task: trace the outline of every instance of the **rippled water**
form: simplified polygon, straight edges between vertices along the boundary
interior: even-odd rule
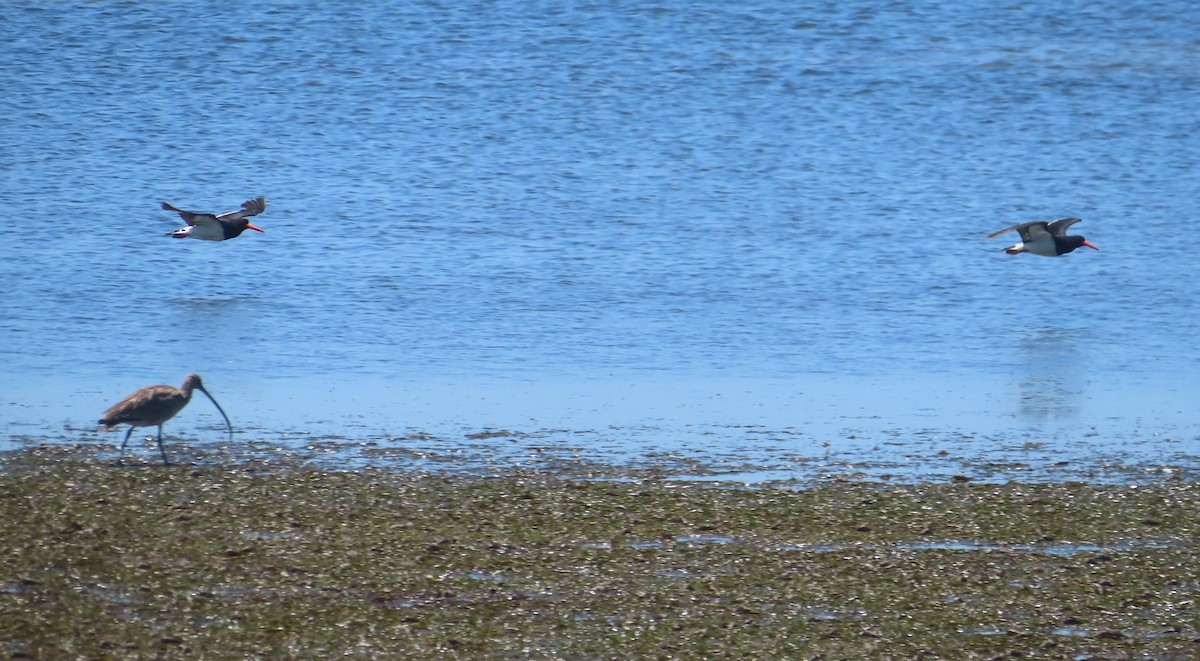
[[[974,432],[1071,445],[1141,443],[1136,460],[1195,460],[1200,442],[1192,395],[1200,381],[1196,261],[1190,239],[1200,179],[1200,4],[1180,1],[1156,3],[924,3],[879,7],[877,3],[353,3],[12,2],[0,6],[3,212],[0,412],[9,434],[79,437],[100,411],[134,388],[200,372],[240,428],[361,432],[642,428],[636,447],[685,448],[700,438],[718,445],[736,425],[803,430],[813,445],[916,432]],[[1103,249],[1054,259],[1004,255],[987,233],[1022,219],[1083,216],[1076,229]],[[226,210],[259,193],[271,199],[259,233],[220,243],[168,239],[180,220],[157,208],[160,200],[199,210]],[[168,428],[213,423],[210,409],[185,414]]]

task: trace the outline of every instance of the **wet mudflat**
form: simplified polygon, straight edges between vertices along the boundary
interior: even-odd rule
[[[581,480],[532,471],[481,476],[370,469],[336,471],[301,463],[247,461],[113,467],[109,460],[62,447],[11,453],[0,462],[0,651],[9,658],[630,658],[929,658],[1192,659],[1200,655],[1200,551],[1200,485],[1178,478],[1135,484],[937,482],[922,485],[836,480],[800,489],[660,479],[611,467],[605,480]]]

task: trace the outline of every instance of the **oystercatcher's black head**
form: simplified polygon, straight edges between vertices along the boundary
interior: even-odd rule
[[[1086,240],[1085,237],[1077,235],[1069,235],[1071,236],[1057,237],[1056,244],[1060,255],[1069,253],[1082,246],[1086,246],[1095,250],[1099,251],[1100,249]]]
[[[231,221],[224,221],[222,224],[225,237],[226,240],[237,237],[247,229],[266,233],[262,229],[252,224],[246,218],[242,218]]]

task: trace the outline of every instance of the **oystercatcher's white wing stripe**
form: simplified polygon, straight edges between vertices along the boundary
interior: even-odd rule
[[[1058,236],[1064,236],[1069,227],[1081,221],[1083,219],[1076,217],[1058,219],[1048,224],[1048,228],[1051,234]]]
[[[262,196],[245,201],[239,210],[226,212],[217,216],[218,219],[223,221],[236,220],[257,215],[265,210],[266,203],[266,199]]]

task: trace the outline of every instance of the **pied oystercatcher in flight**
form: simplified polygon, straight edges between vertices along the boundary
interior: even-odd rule
[[[1019,224],[1000,230],[989,235],[990,239],[1011,231],[1016,230],[1020,235],[1022,242],[1004,249],[1007,254],[1016,255],[1025,252],[1045,256],[1059,256],[1072,252],[1083,245],[1096,250],[1101,250],[1079,235],[1066,235],[1067,229],[1083,219],[1074,217],[1051,221],[1036,221]]]
[[[249,222],[248,218],[263,212],[266,207],[266,198],[261,196],[246,201],[241,205],[241,209],[216,215],[209,213],[197,213],[179,209],[165,202],[162,203],[162,209],[178,213],[187,222],[188,226],[167,234],[176,238],[192,238],[213,241],[220,241],[235,238],[247,229],[263,232],[265,231]]]

